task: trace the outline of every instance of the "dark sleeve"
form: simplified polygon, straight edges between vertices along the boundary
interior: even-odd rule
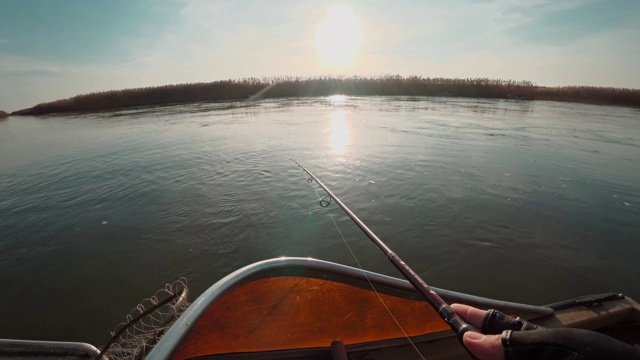
[[[640,350],[630,345],[599,333],[581,329],[561,328],[559,329],[542,329],[535,331],[519,331],[507,330],[502,333],[502,342],[505,348],[505,358],[509,360],[558,359],[587,360],[614,359],[625,360],[640,359]]]
[[[481,331],[486,334],[502,334],[502,343],[505,349],[505,359],[510,360],[596,360],[605,359],[636,360],[640,359],[640,349],[602,334],[592,331],[568,328],[546,329],[519,318],[512,318],[496,310],[489,310],[486,315],[482,324]]]

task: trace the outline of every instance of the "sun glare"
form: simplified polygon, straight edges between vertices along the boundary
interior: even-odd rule
[[[332,95],[327,98],[330,104],[334,106],[340,106],[345,104],[346,102],[347,97],[344,95]]]
[[[333,154],[340,155],[344,154],[346,149],[350,142],[351,133],[345,111],[336,111],[328,115],[330,122],[328,127],[329,139],[329,146]]]
[[[326,17],[318,24],[315,35],[315,45],[318,50],[323,62],[328,65],[337,68],[345,68],[353,64],[360,47],[365,39],[361,29],[359,20],[354,14],[351,8],[346,5],[341,4],[330,7],[327,11]]]

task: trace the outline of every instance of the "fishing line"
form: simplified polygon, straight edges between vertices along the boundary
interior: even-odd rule
[[[344,212],[367,236],[385,255],[390,262],[394,265],[419,293],[421,293],[427,301],[440,317],[456,334],[460,342],[472,358],[477,359],[464,344],[463,338],[465,333],[470,331],[479,332],[474,326],[468,323],[453,310],[450,305],[441,298],[418,274],[395,253],[361,220],[324,184],[306,168],[294,160],[293,161],[329,195]]]
[[[326,211],[339,234],[365,278],[384,307],[405,337],[423,360],[426,360],[418,348],[405,331],[397,319],[393,314],[386,304],[368,276],[345,237],[339,228],[333,216],[327,207],[328,207],[331,202],[332,197],[328,194],[323,198],[312,184],[313,179],[309,177],[307,181],[320,200],[320,206],[326,209]],[[306,178],[306,172],[303,168],[303,174],[304,172]]]

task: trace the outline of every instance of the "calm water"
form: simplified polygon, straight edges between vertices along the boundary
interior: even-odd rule
[[[634,109],[545,102],[419,98],[332,98],[187,105],[88,115],[39,118],[11,118],[0,125],[0,337],[82,341],[105,344],[113,327],[141,300],[180,276],[189,278],[192,300],[211,284],[233,270],[256,261],[279,256],[310,256],[354,266],[356,265],[302,173],[288,158],[295,158],[316,174],[431,285],[506,300],[543,304],[590,293],[618,291],[640,299],[640,112]],[[383,256],[334,205],[331,212],[365,268],[398,276]]]

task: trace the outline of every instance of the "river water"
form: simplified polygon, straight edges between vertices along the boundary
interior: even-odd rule
[[[192,300],[209,286],[233,270],[256,261],[279,256],[313,257],[354,266],[355,262],[306,178],[290,159],[295,159],[310,169],[432,286],[513,301],[543,304],[587,294],[614,291],[640,298],[640,111],[628,108],[545,102],[398,97],[336,97],[180,105],[71,116],[13,117],[0,125],[0,338],[18,338],[83,341],[99,345],[108,341],[109,333],[139,301],[182,275],[189,280]],[[398,277],[398,273],[334,204],[329,209],[364,268]]]

